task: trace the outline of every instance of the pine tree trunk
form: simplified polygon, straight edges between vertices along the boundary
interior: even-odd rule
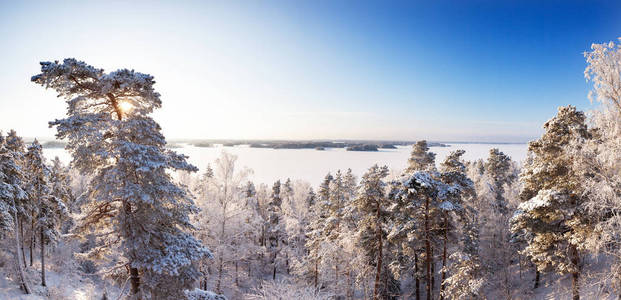
[[[21,240],[20,242],[19,231],[17,228],[19,223],[17,214],[18,213],[14,212],[15,224],[14,232],[15,240],[15,245],[16,255],[15,260],[16,258],[15,264],[18,269],[19,277],[21,288],[25,294],[30,294],[31,291],[24,273],[24,270],[21,264],[22,258],[19,256],[24,254],[20,250]]]
[[[339,289],[338,291],[339,281],[339,267],[337,262],[335,265],[335,284],[334,288],[335,292],[335,297],[336,295],[338,299]]]
[[[388,271],[386,266],[384,263],[384,289],[385,299],[390,299],[390,292],[388,282]]]
[[[573,272],[572,275],[572,288],[573,300],[578,300],[580,299],[579,286],[579,273],[577,272]]]
[[[377,212],[376,221],[375,227],[376,225],[376,238],[378,243],[377,262],[377,267],[375,279],[373,299],[376,300],[380,299],[379,296],[379,289],[381,272],[382,264],[382,257],[383,259],[382,248],[383,244],[382,239],[382,234],[380,220],[381,217],[380,204],[378,199],[376,208]]]
[[[20,229],[21,241],[21,249],[22,257],[24,268],[28,267],[27,266],[25,255],[24,246],[25,240],[24,236],[23,221],[21,218],[19,224]]]
[[[426,297],[427,300],[432,300],[432,287],[431,266],[432,262],[431,257],[431,251],[429,221],[429,197],[425,197],[426,201],[425,202],[424,228],[425,234],[425,243],[426,255],[425,259],[426,259],[425,263],[426,279],[427,282],[426,291],[427,292]]]
[[[133,295],[139,295],[140,289],[140,279],[138,270],[139,269],[130,267],[130,274],[131,290],[131,294]],[[137,299],[141,299],[140,295]]]
[[[420,300],[420,281],[419,268],[418,253],[416,252],[415,251],[414,255],[415,283],[415,294],[416,300]]]
[[[236,261],[235,264],[235,284],[238,288],[239,284],[239,280],[238,265],[238,261]]]
[[[571,246],[570,250],[571,260],[572,263],[577,270],[577,271],[572,272],[572,288],[573,300],[579,300],[580,298],[579,285],[579,259],[578,252],[575,246]]]
[[[35,242],[35,236],[34,231],[35,233],[34,219],[34,215],[31,224],[31,231],[30,248],[29,246],[30,254],[30,265],[32,268],[33,264],[33,246]]]
[[[444,299],[443,295],[445,286],[446,275],[446,271],[447,249],[447,242],[448,236],[447,238],[448,226],[448,219],[446,215],[445,214],[444,221],[444,236],[443,247],[442,268],[441,282],[440,293],[440,300]]]
[[[521,281],[522,278],[522,261],[521,256],[518,252],[519,271],[519,275]]]
[[[221,288],[223,273],[223,261],[222,254],[220,254],[218,258],[218,279],[216,285],[216,293],[221,294],[222,294]]]
[[[349,299],[353,299],[353,293],[351,287],[352,283],[351,282],[351,270],[348,270],[347,275],[347,285],[346,298]]]
[[[43,229],[41,226],[40,233],[40,237],[41,257],[41,284],[42,286],[46,286],[45,275],[45,259],[44,240],[44,234]]]
[[[435,278],[436,262],[434,259],[434,249],[432,245],[431,250],[431,293],[432,293],[431,297],[434,298],[433,295],[433,294],[435,290]]]
[[[318,282],[318,263],[319,259],[317,259],[315,260],[314,273],[314,284],[315,290],[317,290]]]
[[[535,280],[534,289],[537,289],[539,287],[540,281],[540,273],[536,268]]]

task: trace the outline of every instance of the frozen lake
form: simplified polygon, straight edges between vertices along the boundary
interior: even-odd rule
[[[213,163],[223,150],[238,156],[237,167],[247,167],[253,170],[252,180],[256,183],[263,183],[270,184],[279,179],[291,178],[293,180],[299,179],[307,181],[316,186],[328,172],[334,172],[340,169],[344,171],[350,168],[358,176],[362,175],[364,171],[374,164],[387,165],[392,171],[399,171],[405,168],[412,146],[399,146],[395,149],[381,149],[377,152],[369,152],[347,151],[342,148],[328,148],[324,151],[319,151],[312,149],[283,149],[251,148],[246,145],[227,147],[216,145],[212,147],[197,147],[181,143],[182,147],[173,150],[189,156],[189,161],[198,167],[202,173],[209,162]],[[447,144],[451,147],[432,147],[431,151],[437,154],[436,159],[440,163],[451,151],[459,149],[465,150],[464,158],[467,160],[486,159],[491,148],[498,148],[514,160],[521,161],[526,157],[527,144],[483,144],[466,143],[462,144]],[[64,149],[51,149],[44,149],[44,153],[48,159],[58,156],[63,162],[69,162],[70,157]]]

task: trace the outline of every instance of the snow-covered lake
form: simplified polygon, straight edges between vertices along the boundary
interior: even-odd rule
[[[312,149],[281,149],[251,148],[246,145],[227,147],[216,145],[212,147],[196,147],[182,143],[182,147],[174,150],[189,156],[189,161],[198,167],[202,173],[209,162],[213,164],[223,150],[238,156],[238,166],[246,166],[254,171],[251,179],[256,183],[263,183],[270,184],[279,179],[284,179],[288,178],[305,180],[314,185],[318,185],[323,177],[329,172],[334,173],[337,169],[346,170],[350,167],[357,176],[363,175],[364,171],[374,164],[387,165],[391,170],[399,171],[405,168],[411,150],[411,146],[399,146],[395,149],[381,149],[377,152],[367,152],[347,151],[342,148],[328,148],[324,151],[319,151]],[[437,154],[436,161],[440,162],[453,150],[462,149],[466,151],[463,157],[467,160],[486,159],[491,148],[498,148],[514,160],[521,161],[526,157],[527,144],[481,144],[465,143],[463,144],[447,144],[451,147],[432,147],[431,151]],[[44,149],[44,154],[50,159],[57,155],[63,162],[68,162],[71,158],[64,149]]]

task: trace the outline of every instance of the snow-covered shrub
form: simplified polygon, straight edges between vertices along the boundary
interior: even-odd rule
[[[191,291],[185,291],[185,294],[188,300],[228,300],[225,296],[213,293],[214,292],[207,291],[200,289],[197,288]]]
[[[245,295],[244,299],[255,300],[268,300],[285,299],[308,300],[324,300],[331,299],[331,294],[316,291],[315,289],[309,286],[301,286],[284,280],[270,281],[263,281],[260,287],[255,290],[255,292]]]

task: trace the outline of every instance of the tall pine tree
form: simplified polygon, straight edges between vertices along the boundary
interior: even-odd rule
[[[141,299],[148,295],[159,298],[184,298],[183,290],[191,288],[200,275],[196,262],[212,253],[189,233],[194,228],[188,215],[199,212],[186,189],[176,184],[170,176],[170,170],[197,171],[195,167],[186,162],[186,157],[166,148],[166,142],[159,125],[149,116],[154,110],[161,107],[160,94],[155,91],[153,76],[126,69],[122,69],[109,73],[74,59],[66,59],[62,62],[41,62],[41,73],[32,77],[33,82],[56,91],[59,97],[65,98],[68,105],[67,117],[49,123],[57,129],[57,138],[69,140],[66,148],[73,156],[73,165],[82,172],[93,176],[88,188],[88,201],[84,211],[85,215],[78,229],[82,233],[96,233],[97,245],[88,254],[94,258],[105,258],[119,267],[127,267],[131,284],[131,292],[135,298]],[[122,254],[119,260],[117,251]]]

